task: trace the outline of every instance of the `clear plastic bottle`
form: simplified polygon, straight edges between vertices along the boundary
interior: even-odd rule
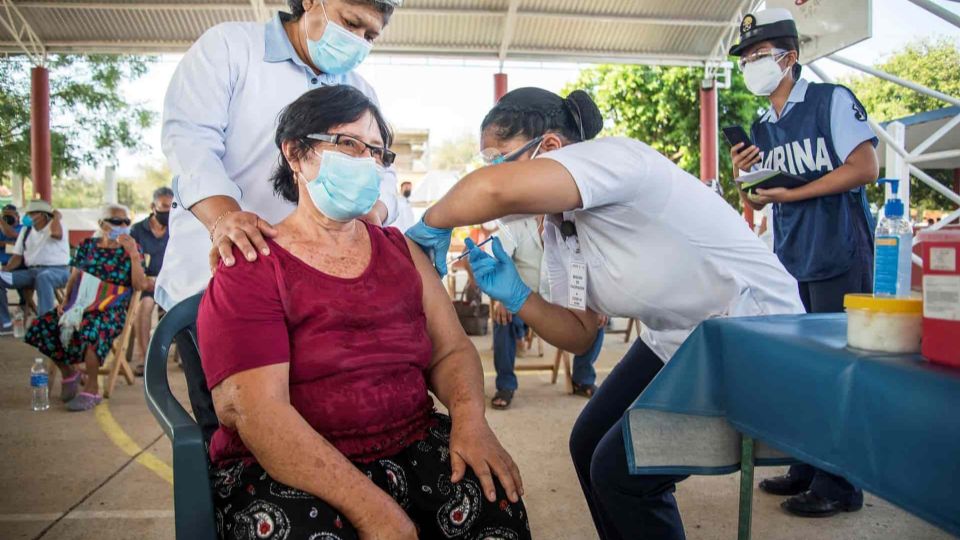
[[[893,196],[884,205],[884,216],[877,225],[875,237],[874,295],[908,297],[911,293],[913,231],[910,223],[904,216],[903,202],[898,198],[898,180],[880,179],[880,183],[890,183]]]
[[[13,336],[17,339],[22,339],[25,335],[25,324],[24,315],[21,309],[17,308],[12,308],[11,310]]]
[[[49,380],[48,373],[45,367],[43,358],[36,358],[31,370],[30,382],[32,391],[32,408],[35,412],[49,409]]]

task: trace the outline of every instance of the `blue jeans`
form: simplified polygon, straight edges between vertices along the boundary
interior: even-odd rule
[[[515,391],[518,387],[518,381],[514,371],[517,341],[526,335],[527,325],[518,315],[513,315],[511,322],[505,326],[494,322],[493,332],[494,354],[494,363],[497,375],[496,380],[496,386],[497,390]],[[601,328],[592,347],[586,354],[577,356],[573,359],[572,378],[575,383],[581,385],[591,385],[595,383],[596,375],[594,364],[602,348],[604,332]]]
[[[56,289],[65,286],[70,274],[69,266],[50,266],[46,267],[29,267],[11,272],[13,285],[8,285],[0,279],[0,325],[5,326],[11,324],[11,319],[8,306],[7,289],[14,289],[33,288],[37,294],[37,303],[38,315],[54,309],[56,303],[55,294]]]
[[[581,412],[574,426],[569,444],[574,466],[599,536],[603,540],[681,540],[685,538],[682,522],[674,495],[675,484],[687,477],[668,475],[630,475],[628,468],[622,426],[622,420],[627,409],[643,391],[664,365],[662,361],[639,338],[624,357],[616,366]]]

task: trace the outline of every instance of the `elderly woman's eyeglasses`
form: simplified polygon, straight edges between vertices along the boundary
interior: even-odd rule
[[[128,226],[131,224],[131,220],[127,218],[110,218],[103,221],[114,226]]]
[[[309,134],[305,138],[335,145],[339,151],[353,157],[363,157],[367,153],[383,166],[388,167],[392,165],[396,158],[396,154],[387,148],[371,145],[354,137],[344,134],[329,134],[322,133],[318,134]]]

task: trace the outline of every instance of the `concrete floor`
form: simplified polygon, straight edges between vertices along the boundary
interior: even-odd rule
[[[60,386],[52,388],[51,410],[33,413],[29,408],[28,371],[37,351],[9,337],[0,338],[0,456],[4,465],[0,473],[0,539],[173,539],[173,525],[170,446],[145,406],[141,380],[131,387],[120,381],[113,397],[91,413],[67,413],[56,397]],[[586,400],[565,394],[562,382],[551,386],[548,373],[522,372],[519,390],[509,411],[488,411],[489,422],[518,463],[526,483],[526,502],[535,539],[592,539],[596,537],[566,450],[570,427]],[[869,494],[863,511],[826,520],[807,520],[790,517],[779,509],[780,498],[755,493],[754,539],[862,539],[933,540],[950,538],[945,533]],[[718,477],[693,477],[678,486],[678,497],[689,540],[729,540],[736,537],[738,475]],[[621,336],[610,336],[597,366],[602,379],[627,350]],[[488,397],[493,392],[492,357],[489,337],[474,339],[483,356]],[[170,367],[174,391],[184,400],[186,391],[178,368]],[[758,478],[781,473],[781,469],[758,469]],[[547,358],[552,359],[553,351],[547,346]]]

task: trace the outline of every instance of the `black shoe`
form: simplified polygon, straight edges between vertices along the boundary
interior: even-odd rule
[[[809,517],[813,518],[830,517],[842,512],[851,512],[860,510],[862,507],[862,502],[859,504],[854,503],[846,504],[830,499],[825,498],[818,495],[811,491],[806,492],[788,499],[781,504],[781,507],[789,513],[801,517]]]
[[[760,489],[770,494],[781,496],[792,496],[801,494],[809,489],[812,480],[802,480],[787,474],[762,480],[759,484]]]

